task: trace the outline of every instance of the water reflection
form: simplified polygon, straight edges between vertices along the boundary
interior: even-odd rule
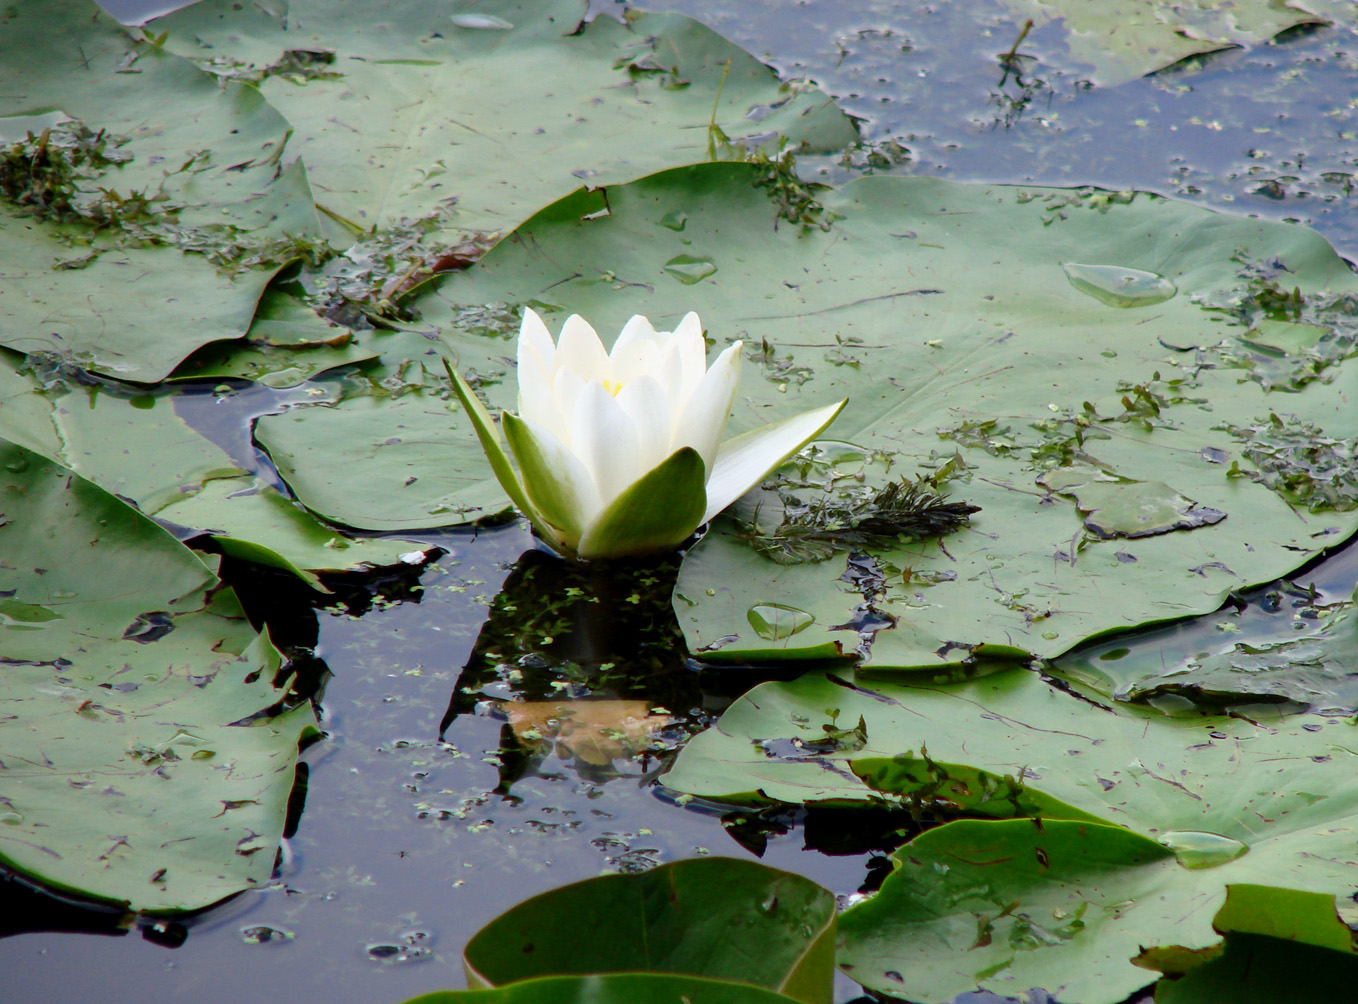
[[[536,550],[523,553],[490,606],[490,611],[455,686],[438,731],[442,740],[461,715],[493,716],[503,722],[499,793],[507,793],[513,783],[553,756],[587,778],[600,781],[621,773],[650,774],[660,767],[664,755],[709,722],[697,673],[692,670],[670,599],[678,568],[678,554],[647,561],[576,563]]]

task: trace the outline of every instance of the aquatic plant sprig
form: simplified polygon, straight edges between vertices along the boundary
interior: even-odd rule
[[[670,551],[823,431],[844,407],[844,400],[720,441],[739,383],[742,342],[731,344],[709,367],[699,316],[690,311],[672,332],[658,332],[647,318],[637,314],[627,322],[610,352],[605,350],[595,330],[578,314],[568,317],[556,342],[537,313],[526,307],[518,341],[519,413],[503,412],[500,423],[510,452],[504,451],[490,415],[469,386],[445,361],[456,394],[471,420],[500,485],[546,543],[564,556],[586,559],[635,556]]]
[[[836,551],[895,543],[902,538],[919,539],[943,536],[961,529],[980,507],[965,501],[951,501],[934,491],[928,478],[912,483],[902,477],[878,489],[863,487],[836,495],[823,494],[808,502],[780,491],[784,512],[777,526],[763,528],[756,517],[744,537],[757,552],[780,564],[815,563],[829,559]]]

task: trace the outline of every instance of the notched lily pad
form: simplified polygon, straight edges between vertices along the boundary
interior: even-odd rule
[[[554,0],[525,4],[511,0],[483,0],[451,22],[447,10],[418,0],[397,0],[384,7],[384,31],[373,31],[370,14],[327,0],[291,0],[284,13],[262,6],[207,0],[157,19],[148,30],[169,33],[165,45],[229,79],[258,80],[261,91],[296,128],[293,147],[302,151],[323,207],[353,235],[442,212],[441,224],[465,230],[504,231],[584,181],[596,187],[705,157],[711,123],[733,142],[765,143],[781,133],[791,145],[838,151],[857,137],[852,122],[826,95],[811,87],[783,87],[771,69],[704,26],[682,15],[631,12],[625,23],[604,16],[585,22],[584,0]],[[276,67],[299,50],[326,53],[320,72],[311,57],[304,86]],[[366,137],[356,154],[353,136]]]
[[[481,929],[464,950],[464,965],[471,987],[490,987],[536,977],[572,974],[627,972],[670,973],[740,981],[780,992],[807,1004],[827,1004],[832,999],[833,949],[836,911],[833,895],[806,878],[748,861],[723,858],[699,858],[667,864],[640,874],[602,876],[557,889],[519,904]]]
[[[1303,228],[1230,217],[1144,194],[958,184],[920,177],[868,177],[816,195],[831,228],[782,226],[751,165],[716,163],[687,167],[608,187],[606,216],[600,193],[580,193],[541,211],[470,269],[432,281],[411,306],[447,340],[458,336],[463,365],[492,361],[500,347],[460,337],[460,318],[477,304],[532,304],[538,310],[582,313],[602,328],[618,326],[639,309],[666,321],[694,308],[694,288],[702,288],[702,321],[714,341],[744,339],[746,363],[732,432],[845,396],[850,401],[829,434],[858,444],[878,458],[860,485],[873,491],[889,480],[946,479],[947,500],[981,507],[965,526],[941,539],[886,539],[848,527],[880,572],[847,589],[840,561],[804,562],[826,552],[819,539],[789,541],[798,563],[776,564],[754,548],[746,512],[722,516],[686,557],[674,606],[692,652],[709,661],[818,658],[847,634],[832,628],[878,618],[865,663],[912,670],[958,662],[991,645],[1016,658],[1057,656],[1092,634],[1217,610],[1228,587],[1277,579],[1317,553],[1321,543],[1278,495],[1203,458],[1242,457],[1225,423],[1241,428],[1267,410],[1264,387],[1231,368],[1165,346],[1239,345],[1266,310],[1242,263],[1265,255],[1282,263],[1289,288],[1318,310],[1303,317],[1329,328],[1326,373],[1287,395],[1288,410],[1339,439],[1354,420],[1345,310],[1319,311],[1358,292],[1354,273],[1317,235]],[[1072,286],[1062,262],[1098,262],[1165,277],[1179,293],[1145,308],[1118,309]],[[1144,480],[1094,500],[1090,531],[1033,479],[1047,470],[1102,467]],[[771,644],[751,629],[748,611],[775,602],[813,615],[810,627]],[[719,248],[719,270],[692,289],[666,278],[666,262]],[[1338,543],[1358,527],[1353,511],[1327,516],[1327,544]],[[1096,530],[1121,538],[1136,533],[1134,548],[1079,548]],[[1191,542],[1211,552],[1187,562],[1205,573],[1186,577],[1181,527],[1197,527]],[[1021,262],[996,253],[997,237],[1026,251]],[[487,389],[490,405],[513,405],[504,385]],[[809,489],[797,498],[812,507],[823,493]]]
[[[1037,483],[1059,494],[1074,498],[1087,530],[1103,540],[1117,537],[1136,538],[1213,525],[1226,519],[1227,513],[1200,505],[1163,482],[1143,481],[1119,477],[1088,468],[1062,467],[1047,472],[1037,478]]]
[[[0,440],[0,594],[8,598],[0,622],[0,814],[0,862],[53,888],[150,912],[192,911],[269,880],[283,825],[301,737],[316,724],[310,704],[280,711],[291,680],[275,647],[251,627],[235,597],[199,558],[146,517],[62,465]]]

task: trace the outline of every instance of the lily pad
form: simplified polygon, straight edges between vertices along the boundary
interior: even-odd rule
[[[318,521],[310,513],[246,471],[215,441],[183,419],[172,396],[156,393],[131,396],[98,385],[83,386],[58,369],[48,391],[41,390],[33,378],[39,374],[17,372],[0,361],[0,435],[61,463],[157,519],[177,524],[183,538],[195,530],[213,537],[223,553],[294,572],[314,588],[324,591],[318,572],[357,572],[397,563],[419,546],[397,538],[357,539]]]
[[[1210,957],[1220,947],[1221,933],[1291,933],[1336,953],[1335,964],[1354,959],[1350,932],[1334,913],[1332,900],[1265,887],[1232,886],[1229,901],[1214,913],[1209,906],[1219,901],[1221,878],[1201,869],[1186,869],[1165,846],[1118,827],[1070,821],[965,821],[930,830],[895,853],[895,868],[876,895],[842,915],[839,961],[843,970],[873,989],[907,995],[921,1004],[942,1003],[979,986],[1010,997],[1040,985],[1055,995],[1092,1004],[1116,1004],[1153,980],[1146,957],[1159,958],[1171,944],[1174,958]],[[1233,904],[1238,889],[1248,906]]]
[[[1265,43],[1283,31],[1300,25],[1325,23],[1322,9],[1307,10],[1315,5],[1305,2],[1276,3],[1265,0],[1026,0],[1002,0],[1017,14],[1031,18],[1039,25],[1058,18],[1065,27],[1071,56],[1091,68],[1092,81],[1110,87],[1167,67],[1182,60],[1228,48]]]
[[[369,346],[361,344],[350,330],[325,321],[303,302],[275,288],[264,292],[243,339],[213,343],[204,346],[182,362],[173,373],[174,380],[240,379],[258,381],[266,386],[281,389],[295,387],[328,370],[375,359],[378,353]]]
[[[1334,988],[1353,985],[1358,979],[1358,961],[1347,955],[1272,938],[1248,935],[1227,937],[1223,953],[1176,980],[1166,980],[1157,986],[1155,996],[1158,1004],[1273,1004],[1283,998],[1295,1004],[1328,1004],[1333,1000]]]
[[[264,7],[209,0],[156,20],[148,30],[169,33],[165,45],[224,76],[252,80],[297,129],[293,148],[305,158],[322,207],[360,232],[437,214],[442,224],[463,230],[504,231],[586,179],[593,185],[614,183],[668,166],[705,158],[712,123],[732,141],[763,142],[775,133],[820,150],[839,150],[857,137],[850,119],[816,88],[784,88],[770,69],[700,24],[680,15],[629,14],[624,23],[605,16],[583,24],[586,4],[579,0],[481,2],[464,16],[457,4],[408,1],[385,6],[378,26],[369,13],[327,0],[294,0],[283,14]],[[299,70],[288,56],[319,53],[309,69]],[[364,137],[356,156],[354,137]]]
[[[806,878],[748,861],[716,858],[675,862],[639,874],[603,876],[561,888],[522,902],[481,929],[464,949],[464,964],[471,986],[492,986],[540,976],[624,972],[672,973],[740,981],[771,989],[808,1004],[829,1004],[832,994],[835,907],[833,895]]]
[[[609,973],[596,975],[551,977],[527,980],[496,988],[460,991],[438,991],[412,999],[404,1004],[633,1004],[639,1000],[651,1004],[791,1004],[794,999],[767,989],[745,983],[670,974]]]
[[[958,848],[959,882],[995,887],[993,921],[1067,928],[1082,899],[1091,903],[1081,925],[1057,937],[1018,929],[1011,955],[1000,957],[1010,931],[984,954],[971,951],[982,931],[973,915],[966,938],[957,933],[969,908],[928,922],[917,879],[903,877],[892,896],[904,918],[918,917],[928,936],[884,936],[892,952],[912,960],[853,974],[878,990],[922,1000],[945,1000],[979,984],[1008,994],[1030,986],[1060,987],[1084,970],[1073,958],[1098,958],[1102,984],[1066,992],[1074,999],[1112,1003],[1151,979],[1123,949],[1134,942],[1145,948],[1202,950],[1220,941],[1212,926],[1278,934],[1252,927],[1271,915],[1295,918],[1287,936],[1335,947],[1336,914],[1351,920],[1358,867],[1346,850],[1358,832],[1358,793],[1348,781],[1352,758],[1349,720],[1254,708],[1249,716],[1193,714],[1173,719],[1134,705],[1102,706],[1086,694],[1061,691],[1029,671],[1011,670],[950,686],[909,685],[843,672],[810,673],[793,682],[764,684],[738,700],[714,727],[691,740],[663,781],[674,789],[708,798],[877,805],[898,803],[927,814],[975,813],[1027,815],[1042,819],[984,831],[982,822],[953,823],[918,838],[898,855],[910,868]],[[1077,879],[1023,866],[1023,908],[999,917],[1009,898],[998,885],[1020,871],[1013,862],[1041,862],[1041,856],[1018,845],[1042,840],[1049,833],[1054,847],[1090,845],[1089,853],[1112,856]],[[874,940],[878,924],[849,925],[875,959],[889,951]],[[1229,896],[1254,896],[1255,907],[1219,914]],[[995,854],[965,853],[971,839],[1004,844]],[[1130,881],[1145,912],[1118,907]],[[855,742],[843,741],[843,723],[860,721]],[[1126,831],[1088,825],[1091,818],[1122,825]],[[1005,870],[983,865],[1000,857],[1012,862]],[[1175,856],[1135,850],[1152,843]],[[1025,801],[1037,796],[1054,800],[1043,806]]]
[[[844,460],[840,475],[876,486],[904,475],[936,478],[950,498],[979,506],[968,529],[939,540],[907,540],[807,564],[777,564],[748,545],[749,522],[726,515],[688,555],[676,592],[676,610],[691,650],[705,661],[740,663],[845,655],[882,667],[935,667],[989,654],[1053,657],[1093,634],[1215,610],[1231,591],[1281,576],[1358,528],[1358,515],[1325,504],[1300,520],[1284,489],[1294,483],[1291,454],[1269,455],[1280,471],[1249,477],[1253,465],[1237,433],[1270,413],[1271,397],[1233,362],[1281,282],[1253,262],[1276,257],[1305,304],[1326,304],[1314,320],[1351,345],[1357,278],[1325,242],[1306,228],[1233,218],[1144,194],[957,184],[925,178],[866,178],[818,196],[830,229],[791,224],[746,165],[708,164],[662,173],[601,193],[578,192],[534,216],[470,270],[433,281],[413,305],[449,339],[477,305],[531,303],[538,312],[582,313],[600,330],[616,330],[635,311],[665,323],[697,305],[713,341],[745,339],[747,360],[730,430],[735,432],[847,396],[850,403],[828,434],[860,445],[873,461]],[[1094,468],[1133,488],[1134,510],[1147,494],[1174,512],[1167,525],[1200,524],[1133,540],[1092,534],[1037,479],[1058,467]],[[1072,261],[1110,263],[1167,278],[1178,292],[1170,299],[1135,309],[1115,306],[1070,284],[1065,267]],[[1289,410],[1339,443],[1352,423],[1350,363],[1337,362],[1286,397]],[[771,642],[753,627],[749,612],[774,603],[810,614],[809,627]],[[717,267],[699,296],[665,271],[676,253],[708,255]],[[504,350],[462,338],[458,349],[464,368]],[[487,389],[491,405],[512,406],[512,390],[502,383]],[[668,225],[681,207],[686,220],[680,233]]]
[[[175,248],[123,246],[116,238],[93,235],[86,226],[43,224],[0,203],[0,254],[6,262],[0,275],[0,307],[10,319],[0,337],[0,345],[29,354],[51,354],[73,365],[131,382],[156,383],[168,375],[187,354],[206,342],[241,336],[245,332],[272,271],[252,271],[233,277],[221,273],[203,257],[184,254]]]
[[[1254,598],[1251,607],[1243,613],[1231,608],[1206,620],[1158,630],[1134,639],[1099,640],[1063,657],[1055,664],[1061,673],[1124,700],[1189,699],[1226,701],[1236,694],[1288,699],[1332,714],[1358,711],[1358,619],[1353,600],[1328,602],[1313,592],[1283,582]]]
[[[1114,537],[1136,538],[1213,525],[1226,518],[1224,512],[1199,505],[1162,482],[1145,482],[1105,475],[1098,471],[1064,467],[1049,471],[1037,478],[1037,482],[1059,494],[1073,497],[1083,517],[1083,525],[1095,538],[1106,539]]]
[[[185,355],[205,342],[243,335],[268,277],[289,257],[288,240],[317,234],[316,216],[303,168],[278,171],[290,127],[252,88],[235,83],[224,86],[186,60],[131,36],[93,2],[62,0],[38,8],[20,7],[9,13],[0,49],[0,116],[58,115],[77,122],[111,154],[65,182],[76,195],[70,212],[19,196],[25,207],[0,206],[0,256],[5,259],[0,306],[9,318],[0,343],[26,353],[53,353],[80,366],[133,382],[152,383],[163,379]],[[247,258],[251,249],[261,252],[261,263],[223,273],[213,255]]]
[[[273,488],[252,477],[215,479],[206,483],[198,491],[155,511],[157,518],[198,529],[211,536],[224,554],[291,572],[319,591],[328,592],[317,573],[358,572],[403,563],[403,556],[421,554],[420,544],[397,538],[354,538],[323,524]]]
[[[319,407],[298,408],[259,419],[255,434],[294,493],[309,508],[336,524],[371,531],[409,530],[459,524],[494,516],[507,508],[509,499],[486,467],[470,427],[458,438],[449,433],[456,419],[450,402],[435,392],[416,391],[397,397],[360,396]]]
[[[152,913],[196,910],[269,880],[293,782],[299,741],[316,721],[309,706],[279,711],[290,681],[270,640],[252,629],[234,596],[194,554],[145,517],[74,473],[20,447],[4,444],[0,486],[3,612],[0,628],[5,656],[0,668],[0,820],[0,861],[52,887]]]

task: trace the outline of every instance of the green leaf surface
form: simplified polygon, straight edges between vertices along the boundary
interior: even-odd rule
[[[1211,957],[1226,931],[1285,936],[1352,956],[1352,935],[1334,913],[1333,898],[1259,886],[1232,886],[1227,904],[1213,913],[1221,894],[1220,877],[1205,869],[1185,869],[1164,846],[1119,827],[1071,821],[963,820],[926,832],[895,853],[895,869],[876,894],[840,917],[840,967],[868,987],[928,1004],[946,1001],[978,987],[1011,996],[1040,985],[1056,996],[1096,1004],[1116,1004],[1153,980],[1152,969],[1132,964],[1148,947],[1157,946],[1151,957],[1163,955],[1170,944],[1178,959]]]
[[[142,189],[186,210],[179,215],[184,223],[237,223],[254,229],[269,218],[250,218],[249,207],[270,200],[290,125],[254,88],[236,83],[223,84],[188,60],[136,38],[143,33],[123,28],[92,0],[46,0],[41,4],[17,4],[7,9],[0,39],[0,116],[28,116],[54,112],[129,141],[118,150],[133,157],[99,180],[123,193]],[[298,209],[309,216],[314,230],[314,209],[304,202]],[[6,130],[2,137],[7,142],[17,130]],[[230,208],[231,217],[223,219],[221,209]]]
[[[195,555],[148,519],[65,468],[10,443],[0,459],[0,591],[5,597],[0,615],[0,822],[0,861],[51,887],[153,913],[196,910],[270,879],[302,736],[316,722],[309,706],[278,712],[287,687],[277,650],[251,628],[234,596]]]
[[[201,348],[177,367],[172,376],[176,380],[236,379],[257,381],[267,386],[280,389],[294,387],[330,369],[373,360],[380,354],[373,346],[357,340],[349,330],[326,322],[300,300],[272,288],[265,291],[254,314],[244,339],[212,343]]]
[[[393,537],[354,538],[316,520],[310,513],[255,477],[213,479],[200,489],[155,512],[156,517],[208,533],[224,554],[292,572],[316,589],[328,593],[317,573],[358,572],[402,563],[402,556],[422,551],[419,544]]]
[[[397,397],[355,396],[330,405],[293,409],[278,415],[265,416],[256,423],[256,436],[293,492],[308,507],[336,524],[369,531],[409,530],[465,523],[497,514],[509,505],[504,491],[487,470],[480,447],[469,427],[455,435],[450,431],[458,419],[448,401],[432,392],[416,391]]]
[[[52,353],[86,368],[132,382],[157,383],[199,345],[244,334],[262,290],[279,262],[224,273],[209,256],[242,252],[240,234],[252,245],[318,232],[304,168],[278,171],[289,125],[254,89],[234,82],[223,86],[187,60],[130,37],[110,16],[88,0],[60,0],[51,4],[17,6],[8,12],[0,39],[0,117],[33,117],[36,112],[78,121],[91,131],[105,130],[121,162],[107,164],[75,181],[80,206],[106,189],[116,220],[96,231],[79,220],[43,222],[8,205],[0,207],[0,308],[8,318],[0,343],[26,353]],[[118,216],[118,200],[145,197],[145,211]]]
[[[1155,989],[1156,1004],[1275,1004],[1284,1000],[1292,1004],[1333,1004],[1337,989],[1358,984],[1358,960],[1341,953],[1262,936],[1233,936],[1227,938],[1221,954],[1176,980],[1164,980]]]
[[[834,895],[805,878],[740,859],[708,858],[673,862],[640,874],[603,876],[561,888],[522,902],[481,929],[466,946],[463,957],[470,984],[492,986],[535,977],[567,974],[666,973],[739,981],[779,991],[808,1004],[827,1004],[832,999]]]
[[[596,975],[551,977],[527,980],[496,988],[460,991],[438,991],[409,1000],[404,1004],[636,1004],[643,1001],[647,1004],[789,1004],[796,999],[764,988],[745,983],[670,974],[609,973]]]
[[[1358,432],[1358,367],[1346,362],[1266,392],[1249,347],[1283,284],[1302,290],[1296,314],[1351,351],[1358,279],[1325,242],[1306,228],[1233,218],[1144,194],[957,184],[925,178],[864,178],[819,198],[837,218],[828,231],[790,225],[755,185],[761,174],[746,165],[708,163],[608,188],[607,215],[597,194],[579,192],[535,215],[469,271],[435,280],[413,305],[449,339],[476,304],[531,304],[540,311],[583,314],[600,330],[616,330],[635,311],[664,322],[696,306],[716,344],[742,337],[747,347],[741,390],[728,428],[734,433],[848,396],[831,434],[879,453],[872,471],[845,467],[845,479],[867,474],[873,484],[952,469],[943,491],[981,508],[965,531],[945,538],[869,547],[866,569],[849,568],[847,554],[816,564],[777,565],[743,541],[746,526],[724,517],[688,555],[675,604],[691,650],[707,661],[748,662],[859,653],[874,667],[935,667],[986,654],[1055,656],[1094,634],[1216,610],[1230,591],[1283,575],[1358,527],[1355,512],[1290,506],[1281,482],[1303,480],[1321,462],[1284,451],[1258,460],[1278,475],[1229,477],[1232,462],[1251,471],[1247,428],[1285,410],[1341,443]],[[1135,520],[1144,496],[1180,514],[1169,521],[1197,527],[1142,537],[1099,539],[1072,499],[1044,487],[1039,476],[1073,464],[1139,489],[1116,526]],[[1161,275],[1178,292],[1137,307],[1115,306],[1071,284],[1065,266],[1072,262],[1099,263]],[[750,628],[749,611],[772,602],[810,613],[812,626],[773,644]],[[716,265],[699,292],[668,275],[665,264],[684,248]],[[508,387],[491,387],[492,403],[511,405]],[[686,218],[681,233],[666,225],[680,209]],[[494,358],[489,345],[461,361]],[[1342,463],[1325,468],[1353,482]],[[1259,263],[1276,257],[1287,272]]]
[[[1256,0],[1040,0],[1003,0],[1016,14],[1032,18],[1039,25],[1058,18],[1065,28],[1071,56],[1091,69],[1090,79],[1101,86],[1116,86],[1188,58],[1238,46],[1261,45],[1287,29],[1306,24],[1324,23],[1325,2]]]
[[[611,184],[668,166],[705,158],[711,117],[731,141],[777,132],[821,150],[839,150],[857,137],[848,117],[815,88],[783,88],[771,70],[700,24],[680,15],[629,14],[625,24],[604,15],[584,26],[582,0],[489,0],[476,5],[473,17],[507,24],[499,31],[457,20],[460,4],[407,1],[386,5],[378,25],[366,11],[323,0],[294,0],[283,13],[263,6],[208,0],[157,20],[148,29],[169,32],[166,46],[224,75],[258,80],[263,94],[297,129],[293,148],[305,157],[320,205],[364,230],[439,214],[442,223],[462,230],[503,231],[581,183]],[[301,50],[334,53],[318,71],[303,76],[280,69],[285,53]],[[354,136],[364,137],[356,154]]]
[[[400,539],[355,539],[321,523],[305,510],[241,469],[222,447],[183,419],[172,396],[151,393],[130,397],[101,387],[71,386],[60,376],[49,391],[41,391],[30,375],[13,370],[0,361],[0,435],[66,465],[100,487],[136,504],[143,512],[213,536],[223,551],[241,558],[291,571],[324,592],[317,572],[356,571],[395,564],[414,545]]]
[[[1260,612],[1244,619],[1233,608],[1218,613],[1206,620],[1154,631],[1133,644],[1115,638],[1092,643],[1056,661],[1061,673],[1124,700],[1153,700],[1159,697],[1224,700],[1230,695],[1253,695],[1288,699],[1329,713],[1358,711],[1358,617],[1353,600],[1336,601],[1284,583],[1261,597]]]
[[[1218,942],[1210,911],[1186,910],[1182,886],[1190,880],[1163,846],[1118,827],[1051,820],[1039,828],[1027,820],[967,821],[929,830],[896,853],[895,869],[875,896],[845,912],[840,921],[839,963],[846,973],[869,987],[926,1004],[938,1004],[980,987],[1011,997],[1039,985],[1057,997],[1090,1004],[1115,1004],[1154,979],[1152,973],[1127,963],[1169,928],[1179,944],[1191,949]]]
[[[1119,883],[1145,883],[1182,922],[1112,912],[1077,941],[1098,958],[1116,958],[1129,938],[1147,947],[1203,949],[1211,924],[1233,887],[1252,886],[1255,906],[1233,910],[1221,928],[1279,934],[1266,918],[1286,918],[1290,936],[1336,946],[1334,912],[1351,919],[1358,867],[1348,849],[1358,836],[1358,793],[1350,782],[1355,746],[1349,719],[1293,714],[1257,705],[1248,716],[1193,714],[1172,718],[1132,705],[1101,706],[1089,697],[1050,686],[1034,673],[1011,669],[950,686],[910,685],[847,671],[810,673],[793,682],[763,684],[737,701],[714,727],[691,740],[662,781],[680,791],[709,798],[754,802],[900,804],[928,814],[1039,815],[1050,832],[1056,820],[1113,822],[1174,852],[1173,882],[1117,866],[1114,879],[1084,878],[1077,885],[1086,899],[1116,904]],[[911,999],[945,1000],[979,982],[1009,994],[1028,986],[1061,987],[1081,968],[1056,950],[1062,939],[1032,949],[1022,966],[1047,966],[1029,984],[983,973],[1002,959],[973,963],[968,953],[977,935],[974,920],[969,941],[935,932],[931,952],[949,944],[953,962],[929,963],[934,976],[910,986]],[[1072,999],[1115,1002],[1150,978],[1125,961],[1105,995],[1070,994]],[[1033,917],[1041,926],[1054,919],[1052,901],[1067,894],[1032,874]],[[906,967],[884,967],[872,985],[889,993],[906,993],[885,969],[911,976]],[[948,846],[949,833],[982,833],[950,825],[928,834],[926,846]],[[1008,881],[1009,869],[990,869],[977,883]],[[903,937],[892,951],[911,952],[915,939]],[[1032,823],[1017,823],[1008,833],[1037,832]],[[851,737],[843,723],[860,721]],[[1017,850],[1007,859],[1031,861]],[[907,858],[923,836],[901,852]]]
[[[0,345],[28,354],[48,353],[80,367],[131,382],[154,383],[165,378],[185,356],[203,344],[244,334],[271,271],[255,270],[233,277],[222,273],[200,256],[187,255],[174,248],[122,246],[115,237],[92,236],[84,226],[43,224],[0,203],[0,306],[9,320],[0,335]]]

